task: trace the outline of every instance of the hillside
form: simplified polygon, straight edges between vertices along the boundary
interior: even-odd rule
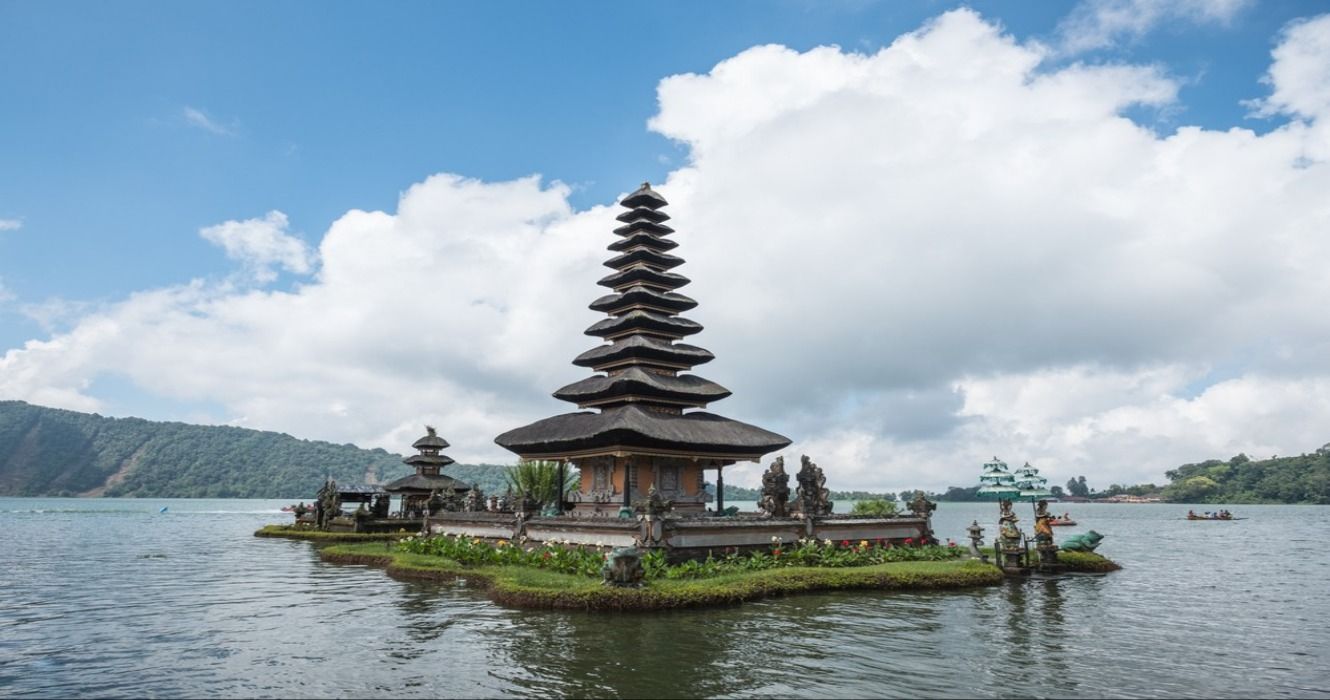
[[[398,455],[379,449],[367,450],[351,445],[297,439],[285,434],[224,426],[204,426],[129,418],[115,418],[37,406],[17,401],[0,401],[0,496],[57,496],[311,498],[327,474],[342,483],[385,482],[411,472]],[[455,465],[446,472],[464,480],[501,483],[502,467]],[[491,479],[472,478],[492,475]]]

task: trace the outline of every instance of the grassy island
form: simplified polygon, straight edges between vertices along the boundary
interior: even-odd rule
[[[265,526],[254,533],[255,537],[280,538],[295,539],[329,543],[338,542],[375,542],[399,540],[415,534],[404,530],[398,532],[380,533],[333,532],[320,530],[308,527],[297,527],[293,525],[274,525]]]
[[[821,567],[787,567],[732,573],[693,579],[652,579],[642,588],[620,588],[603,585],[598,578],[522,566],[500,565],[467,566],[443,557],[401,551],[395,544],[335,544],[319,551],[323,561],[386,567],[388,575],[404,579],[449,580],[461,578],[485,587],[492,599],[501,604],[527,608],[643,611],[734,604],[766,597],[794,593],[837,590],[933,590],[995,585],[1004,579],[997,567],[971,560],[903,561],[876,565],[837,568]]]
[[[648,552],[642,559],[647,580],[641,588],[612,587],[601,583],[600,570],[608,547],[552,542],[535,545],[452,536],[419,538],[402,533],[363,534],[322,532],[288,526],[267,526],[255,536],[306,539],[321,545],[320,558],[331,563],[384,567],[395,578],[444,581],[463,579],[484,588],[496,603],[524,608],[645,611],[734,604],[777,595],[834,590],[943,590],[998,585],[1005,577],[996,566],[967,558],[958,547],[930,545],[894,547],[887,543],[803,540],[796,543],[774,543],[769,551],[740,554],[737,550],[705,560],[668,564],[662,551]],[[1110,560],[1094,553],[1059,552],[1059,559],[1068,572],[1100,574],[1121,568]]]

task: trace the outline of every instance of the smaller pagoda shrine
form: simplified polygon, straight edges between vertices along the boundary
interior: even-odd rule
[[[384,492],[401,496],[400,515],[408,518],[421,517],[426,513],[429,499],[436,493],[447,499],[456,499],[472,488],[469,484],[441,474],[442,468],[455,462],[449,457],[440,453],[449,446],[448,442],[438,435],[434,427],[426,426],[427,434],[414,442],[412,446],[419,452],[402,460],[414,468],[415,473],[390,482],[383,487]]]

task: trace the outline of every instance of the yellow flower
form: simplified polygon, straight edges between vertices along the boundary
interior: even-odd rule
[[[866,548],[870,545],[869,544],[867,540],[861,540],[859,544],[860,549],[861,548]]]

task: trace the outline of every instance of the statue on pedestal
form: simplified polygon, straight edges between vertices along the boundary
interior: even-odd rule
[[[485,510],[485,500],[484,495],[478,487],[474,487],[468,491],[463,499],[462,509],[467,512],[479,512]]]
[[[641,512],[648,516],[659,516],[669,512],[673,507],[673,501],[662,497],[653,484],[648,488],[647,498],[636,501],[634,505],[637,511]]]
[[[789,481],[789,475],[785,472],[783,457],[778,457],[762,476],[762,488],[758,508],[766,515],[770,517],[785,517],[789,514],[787,506],[790,494]]]
[[[799,485],[797,491],[799,513],[805,518],[814,517],[830,514],[832,510],[832,504],[829,497],[829,490],[825,488],[825,477],[822,471],[807,455],[802,455],[801,460],[801,468],[796,478]]]

